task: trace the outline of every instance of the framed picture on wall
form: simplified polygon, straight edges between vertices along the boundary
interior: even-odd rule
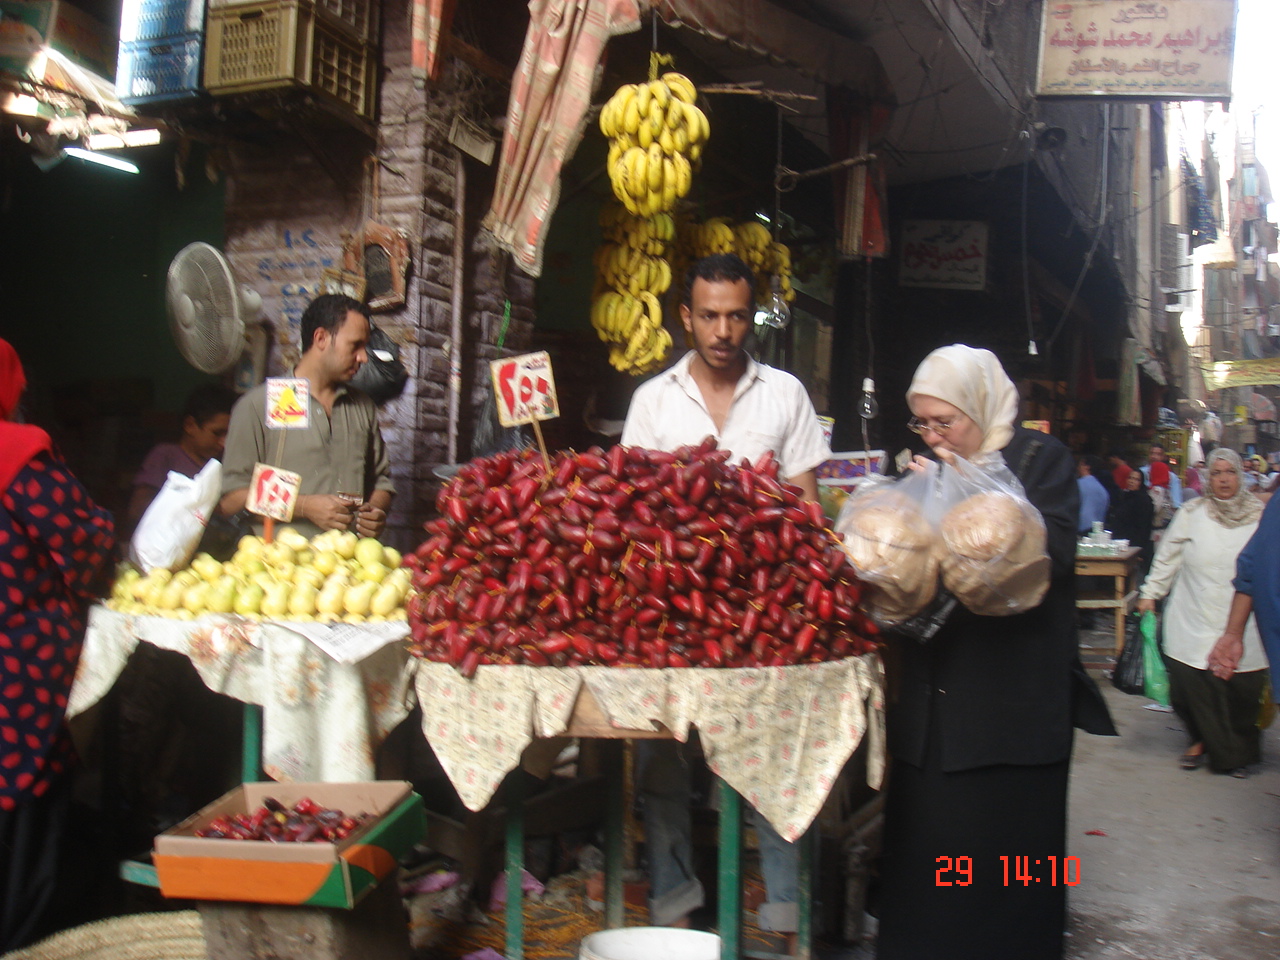
[[[339,294],[344,295],[363,303],[365,298],[366,282],[363,274],[351,271],[328,268],[321,271],[320,294]]]
[[[363,277],[370,310],[375,312],[397,309],[406,303],[407,274],[409,263],[409,240],[404,232],[373,221],[367,221],[360,231],[348,238],[344,246],[344,270]]]

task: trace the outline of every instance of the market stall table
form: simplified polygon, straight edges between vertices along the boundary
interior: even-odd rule
[[[1136,597],[1136,587],[1130,589],[1130,584],[1138,568],[1141,549],[1137,547],[1130,547],[1113,555],[1101,556],[1077,555],[1075,565],[1076,576],[1112,577],[1114,584],[1112,591],[1083,591],[1078,593],[1076,605],[1078,609],[1113,609],[1115,618],[1115,655],[1119,656],[1124,640],[1124,621],[1130,605]]]
[[[405,702],[407,650],[402,638],[408,632],[404,624],[350,625],[326,638],[324,625],[260,622],[234,616],[212,615],[192,621],[119,613],[97,605],[91,611],[76,678],[70,694],[67,716],[73,719],[107,695],[137,645],[143,641],[188,657],[208,689],[262,708],[261,769],[272,779],[308,781],[357,781],[374,779],[375,748],[410,711]]]
[[[711,770],[718,778],[721,802],[719,923],[725,959],[740,956],[740,802],[744,796],[788,841],[804,837],[852,752],[867,738],[869,783],[878,787],[884,771],[882,670],[876,653],[829,663],[757,669],[656,669],[596,667],[481,666],[470,681],[449,665],[420,661],[413,682],[423,713],[422,730],[467,808],[485,808],[534,738],[569,736],[621,738],[666,736],[685,741],[696,726]],[[522,840],[518,797],[510,797],[508,828],[508,960],[523,956],[519,847]],[[621,799],[611,804],[606,926],[621,926]],[[802,910],[801,944],[808,943],[807,915]]]

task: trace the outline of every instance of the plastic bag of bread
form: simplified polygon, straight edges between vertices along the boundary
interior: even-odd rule
[[[995,475],[958,458],[955,465],[942,465],[940,485],[944,502],[953,503],[941,518],[937,548],[943,585],[969,610],[980,615],[997,616],[1013,615],[1033,608],[1041,602],[1049,585],[1050,571],[1045,523],[1037,510],[1024,497],[1020,486],[1006,468]]]
[[[936,533],[923,512],[922,505],[931,477],[913,474],[897,482],[862,483],[843,506],[835,526],[836,532],[843,535],[842,546],[866,588],[863,592],[861,606],[865,613],[884,625],[892,625],[906,620],[918,613],[932,601],[937,591],[939,554],[936,548]]]

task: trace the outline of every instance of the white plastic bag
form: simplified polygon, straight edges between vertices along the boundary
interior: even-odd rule
[[[193,479],[171,471],[161,489],[141,518],[131,542],[129,554],[131,560],[146,573],[156,568],[175,570],[185,566],[194,553],[219,497],[221,485],[221,463],[211,458]]]

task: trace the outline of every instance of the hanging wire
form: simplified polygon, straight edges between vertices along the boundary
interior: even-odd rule
[[[1029,153],[1023,164],[1021,188],[1020,221],[1021,265],[1023,288],[1024,309],[1028,339],[1028,354],[1034,356],[1039,355],[1034,335],[1030,279],[1028,233],[1028,191],[1029,169],[1034,159],[1035,149],[1035,142],[1029,131],[1024,128],[1023,134],[1030,143]]]

